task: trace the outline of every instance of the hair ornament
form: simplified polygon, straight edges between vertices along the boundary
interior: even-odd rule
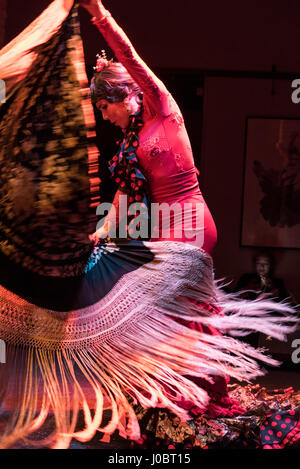
[[[98,73],[100,72],[106,67],[113,62],[113,59],[108,60],[107,57],[106,52],[105,50],[101,50],[101,55],[99,54],[96,55],[97,61],[96,66],[92,68]]]

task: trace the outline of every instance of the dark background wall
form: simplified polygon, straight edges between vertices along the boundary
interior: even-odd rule
[[[5,39],[6,20],[6,0],[0,0],[0,49],[4,43]]]
[[[292,117],[299,118],[300,107],[292,103],[291,98],[290,80],[277,80],[274,85],[274,94],[272,94],[272,80],[264,79],[234,78],[228,77],[208,77],[205,84],[205,100],[203,120],[204,124],[202,141],[203,149],[202,169],[203,189],[206,195],[207,201],[213,213],[218,228],[219,240],[215,254],[215,262],[220,276],[228,276],[237,277],[245,271],[250,271],[252,266],[252,255],[257,251],[253,248],[240,247],[240,227],[242,206],[243,184],[243,162],[245,140],[246,120],[248,116],[279,117]],[[287,285],[299,300],[300,294],[299,270],[300,256],[300,250],[282,249],[274,249],[274,253],[277,261],[277,274],[285,280]]]
[[[136,0],[123,1],[107,0],[104,4],[110,9],[132,39],[140,53],[146,58],[149,65],[157,67],[178,68],[240,70],[259,70],[270,71],[273,63],[281,71],[300,71],[299,54],[299,22],[300,6],[298,0],[228,0],[224,2],[220,0],[213,2],[198,0],[153,0],[147,3]],[[49,4],[50,0],[31,0],[27,2],[20,0],[9,0],[6,34],[7,41],[19,32]],[[88,40],[88,62],[92,61],[99,48],[99,35],[93,26],[88,24],[87,15],[83,12],[83,34]]]
[[[164,76],[183,108],[191,135],[196,161],[201,170],[200,181],[203,192],[216,221],[219,234],[219,240],[215,255],[216,275],[236,278],[242,273],[251,269],[251,256],[255,249],[241,247],[239,242],[242,196],[242,182],[246,117],[251,115],[260,116],[300,117],[300,106],[291,102],[291,76],[300,76],[299,36],[300,5],[298,0],[239,0],[209,2],[190,0],[154,0],[150,3],[133,0],[126,2],[107,0],[105,4],[111,11],[132,40],[138,51],[149,65]],[[43,0],[32,0],[28,3],[18,0],[9,0],[6,27],[6,42],[10,40],[43,10],[51,2]],[[277,274],[285,279],[288,286],[300,302],[300,284],[299,280],[300,250],[277,249],[274,254],[278,262]],[[96,28],[91,24],[87,12],[81,11],[81,25],[88,70],[94,65],[96,53],[105,45]],[[194,95],[196,105],[190,105]],[[273,66],[273,79],[270,75]]]

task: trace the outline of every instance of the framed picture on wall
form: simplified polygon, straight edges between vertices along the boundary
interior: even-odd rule
[[[249,117],[247,120],[245,146],[244,173],[244,185],[242,207],[241,232],[241,246],[249,246],[283,248],[300,248],[300,119]]]

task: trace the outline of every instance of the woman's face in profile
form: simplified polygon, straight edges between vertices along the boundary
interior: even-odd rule
[[[261,276],[265,277],[269,275],[270,271],[270,262],[268,258],[264,256],[261,256],[257,258],[256,263],[256,271],[259,276]]]
[[[101,111],[103,119],[105,120],[109,120],[113,125],[118,126],[124,129],[128,126],[129,122],[129,114],[126,108],[126,101],[120,102],[111,103],[104,99],[100,99],[96,104],[97,108]]]

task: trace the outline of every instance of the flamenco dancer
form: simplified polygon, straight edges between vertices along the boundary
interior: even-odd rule
[[[294,329],[295,318],[289,305],[262,298],[252,303],[224,294],[214,279],[211,254],[216,241],[215,225],[199,189],[192,154],[180,110],[163,84],[149,69],[137,54],[126,36],[100,1],[80,2],[93,16],[93,20],[120,62],[99,58],[91,88],[92,99],[105,118],[123,129],[124,139],[109,168],[118,187],[113,206],[120,212],[121,196],[127,195],[129,202],[180,204],[185,215],[184,235],[179,236],[180,212],[172,214],[170,236],[165,236],[161,228],[151,240],[107,238],[112,232],[114,220],[109,212],[105,225],[95,232],[96,221],[95,212],[99,202],[98,154],[95,145],[95,126],[83,63],[83,55],[78,20],[78,2],[56,0],[34,22],[0,52],[0,76],[7,84],[7,101],[0,109],[1,212],[0,223],[1,240],[0,337],[7,344],[6,363],[0,366],[1,399],[4,416],[1,425],[0,448],[15,447],[19,444],[56,448],[68,448],[73,438],[86,443],[96,434],[105,439],[117,431],[123,437],[141,444],[140,417],[144,422],[146,413],[158,408],[158,418],[175,415],[182,423],[183,442],[193,427],[193,445],[199,445],[199,417],[233,417],[244,412],[237,402],[229,396],[226,385],[229,377],[247,381],[262,374],[257,360],[274,365],[278,362],[230,336],[259,331],[281,340]],[[297,439],[298,416],[291,398],[284,409],[290,411],[285,438]],[[260,440],[272,447],[286,444],[276,434],[274,441]],[[41,439],[39,431],[51,419],[52,429]],[[202,211],[202,224],[195,226],[200,206]],[[84,425],[81,429],[78,421],[79,412],[84,415]],[[149,430],[154,421],[151,416],[147,424]],[[178,433],[170,439],[176,445]]]

